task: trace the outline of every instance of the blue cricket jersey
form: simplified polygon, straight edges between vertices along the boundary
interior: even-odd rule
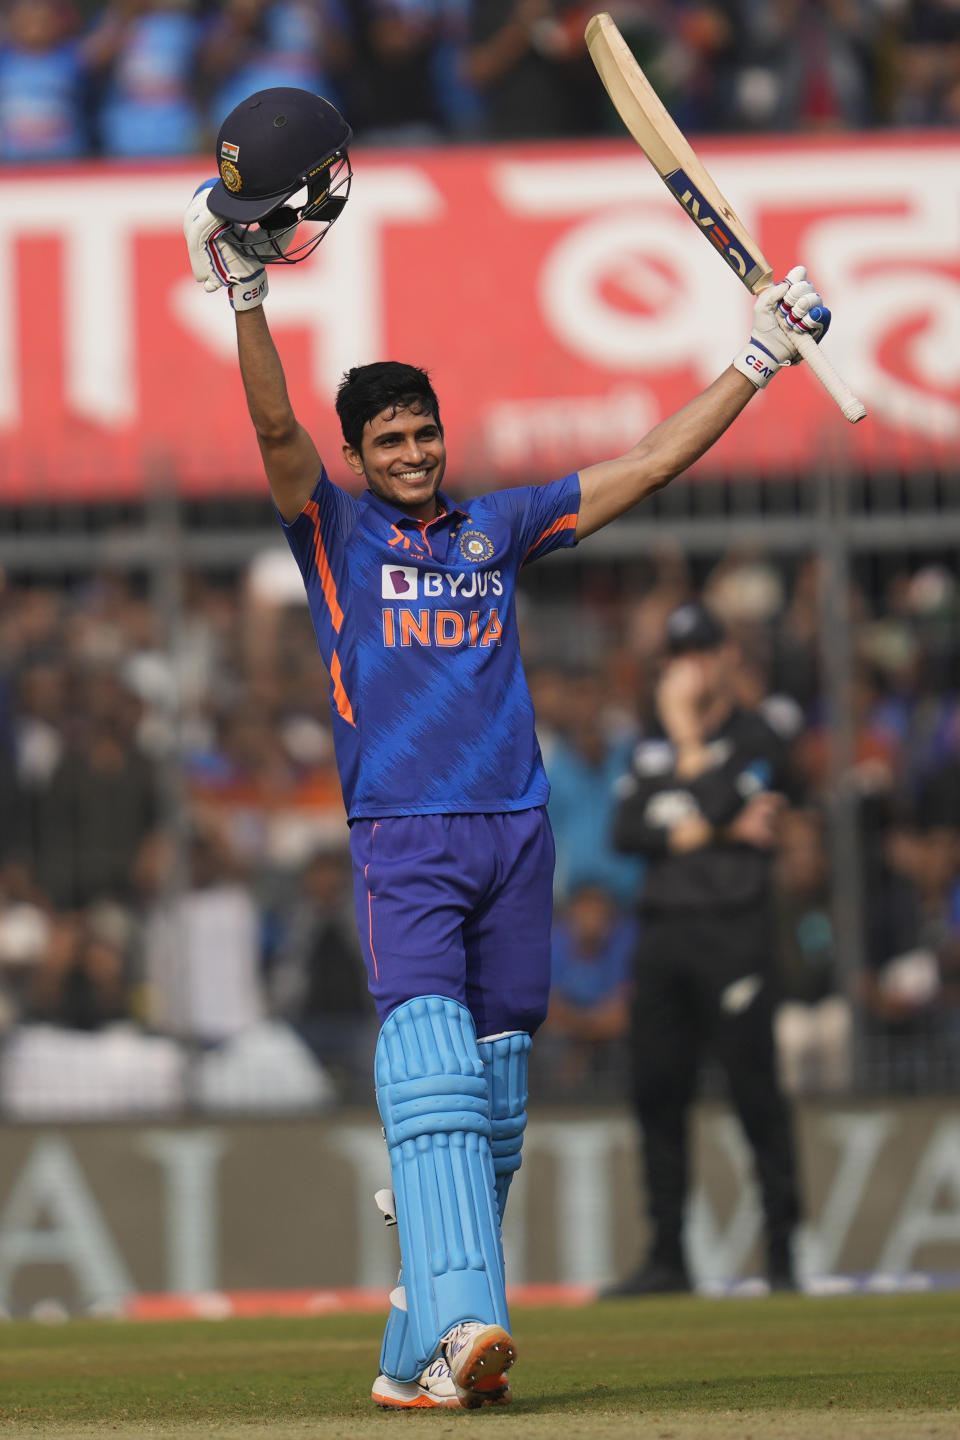
[[[521,566],[558,548],[574,545],[581,490],[577,473],[547,485],[504,490],[456,505],[441,492],[437,497],[445,512],[430,522],[416,520],[370,492],[355,499],[321,473],[311,499],[284,531],[304,579],[320,651],[329,671],[335,750],[348,819],[396,815],[516,811],[545,804],[550,792],[534,730],[534,712],[520,658],[515,611],[515,581]]]

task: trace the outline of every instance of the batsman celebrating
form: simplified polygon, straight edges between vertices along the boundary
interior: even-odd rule
[[[375,1063],[377,1099],[390,1158],[403,1271],[391,1301],[373,1399],[382,1408],[473,1407],[510,1400],[507,1372],[516,1359],[505,1297],[501,1223],[511,1178],[521,1164],[530,1041],[547,1012],[554,847],[545,807],[549,793],[518,647],[514,589],[520,568],[605,526],[681,473],[709,448],[780,369],[798,363],[797,333],[821,337],[831,319],[801,266],[757,299],[752,335],[715,383],[620,456],[547,484],[508,489],[458,503],[442,489],[447,454],[439,404],[426,371],[391,360],[362,365],[345,374],[336,397],[346,468],[366,487],[357,495],[331,482],[312,440],[293,412],[263,306],[268,291],[266,265],[303,260],[343,209],[350,183],[349,128],[331,104],[306,92],[282,88],[252,95],[225,120],[216,143],[221,178],[198,189],[185,212],[185,232],[194,275],[207,291],[226,290],[235,313],[240,370],[271,493],[304,580],[320,652],[328,669],[335,749],[349,824],[359,931],[381,1026]]]

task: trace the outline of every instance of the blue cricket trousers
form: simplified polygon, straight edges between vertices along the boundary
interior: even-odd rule
[[[516,812],[401,816],[353,821],[350,832],[356,911],[371,993],[375,999],[381,1024],[397,1006],[417,996],[439,993],[468,1007],[480,1038],[512,1030],[535,1031],[546,1016],[550,981],[550,947],[555,849],[546,809],[540,807]]]

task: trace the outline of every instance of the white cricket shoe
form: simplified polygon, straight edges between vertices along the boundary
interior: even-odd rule
[[[447,1361],[439,1355],[422,1373],[418,1380],[407,1382],[397,1381],[381,1373],[372,1386],[372,1397],[377,1407],[385,1409],[434,1408],[459,1407],[460,1403]]]
[[[516,1361],[516,1347],[510,1335],[502,1326],[471,1321],[454,1326],[443,1338],[441,1344],[460,1405],[464,1408],[475,1408],[486,1402],[502,1403],[511,1399],[505,1373]]]

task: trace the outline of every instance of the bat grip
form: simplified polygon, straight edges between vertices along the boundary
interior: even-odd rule
[[[806,364],[823,386],[849,422],[856,423],[867,415],[866,407],[840,376],[820,347],[809,334],[793,332],[792,336]]]

